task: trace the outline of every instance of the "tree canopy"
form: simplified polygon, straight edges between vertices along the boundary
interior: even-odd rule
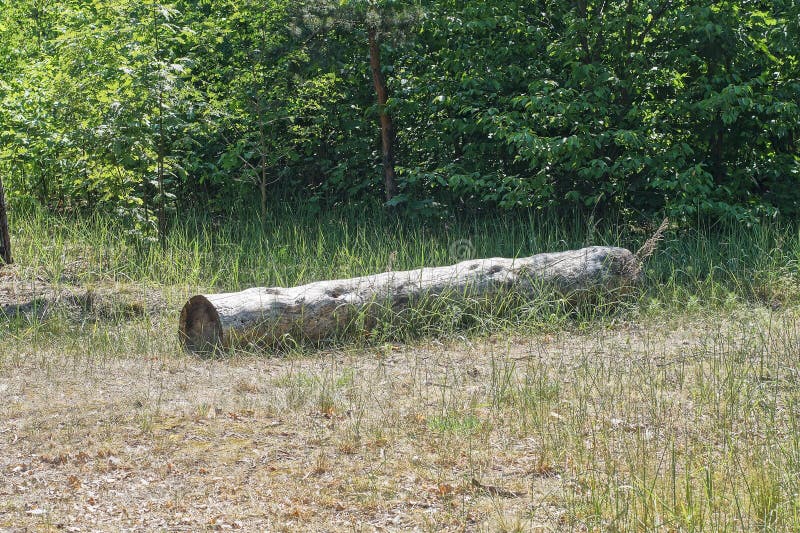
[[[514,0],[417,2],[397,0],[296,1],[278,0],[93,0],[0,0],[0,172],[11,203],[54,209],[113,209],[140,225],[162,226],[172,211],[196,208],[217,210],[289,197],[323,207],[341,202],[374,199],[413,213],[433,215],[464,209],[504,209],[578,206],[631,213],[756,218],[767,215],[797,216],[800,205],[800,3],[795,1],[593,0]]]

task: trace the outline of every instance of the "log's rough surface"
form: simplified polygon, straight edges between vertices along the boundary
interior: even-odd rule
[[[610,293],[630,287],[638,281],[641,269],[637,258],[627,249],[612,247],[591,247],[578,250],[540,254],[525,258],[497,258],[468,260],[449,266],[389,272],[348,279],[321,281],[290,288],[253,288],[234,293],[194,296],[185,304],[180,315],[179,334],[184,346],[191,351],[202,352],[244,341],[275,344],[288,336],[316,341],[331,337],[353,323],[354,318],[382,310],[399,311],[415,303],[443,296],[466,299],[491,297],[512,290],[533,298],[549,293],[576,299],[588,294]]]

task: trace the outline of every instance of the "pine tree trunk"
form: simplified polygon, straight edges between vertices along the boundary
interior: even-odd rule
[[[370,28],[369,33],[370,64],[374,85],[376,91],[381,129],[382,153],[382,160],[384,172],[385,192],[387,202],[398,194],[394,164],[394,131],[391,118],[386,111],[386,106],[388,99],[388,92],[385,80],[381,70],[380,50],[375,30]]]

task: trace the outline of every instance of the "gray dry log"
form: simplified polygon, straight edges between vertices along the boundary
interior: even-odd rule
[[[254,288],[234,293],[194,296],[183,306],[179,323],[180,340],[189,351],[203,352],[244,342],[256,342],[268,345],[280,343],[288,337],[316,341],[332,337],[351,326],[358,317],[374,316],[381,312],[397,312],[416,303],[443,296],[462,299],[486,299],[512,290],[532,298],[554,293],[572,300],[599,293],[612,294],[636,284],[640,274],[640,263],[628,249],[613,247],[590,247],[579,250],[540,254],[525,258],[497,258],[468,260],[449,266],[423,268],[407,271],[394,271],[348,279],[321,281],[290,288]]]

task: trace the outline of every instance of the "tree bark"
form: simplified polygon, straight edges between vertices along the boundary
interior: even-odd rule
[[[368,328],[380,316],[392,316],[406,308],[439,301],[450,302],[482,301],[514,291],[531,299],[559,295],[575,302],[600,294],[611,295],[630,287],[638,281],[640,270],[639,260],[627,249],[611,247],[592,247],[579,250],[535,255],[531,257],[514,259],[497,258],[466,261],[450,266],[384,273],[348,279],[322,281],[291,288],[254,288],[235,293],[193,296],[183,307],[179,322],[179,336],[185,347],[192,352],[203,352],[248,342],[275,346],[290,340],[315,342],[333,337],[357,326],[362,319]]]
[[[385,193],[387,201],[391,200],[398,192],[394,163],[394,132],[392,120],[386,111],[386,106],[388,99],[388,92],[385,80],[381,68],[380,49],[375,29],[370,29],[368,34],[370,57],[370,64],[374,85],[376,92],[381,130],[382,152],[382,162],[384,171]]]
[[[10,236],[7,217],[7,209],[5,200],[3,183],[0,177],[0,260],[2,260],[3,264],[12,264],[13,262],[11,251]]]

